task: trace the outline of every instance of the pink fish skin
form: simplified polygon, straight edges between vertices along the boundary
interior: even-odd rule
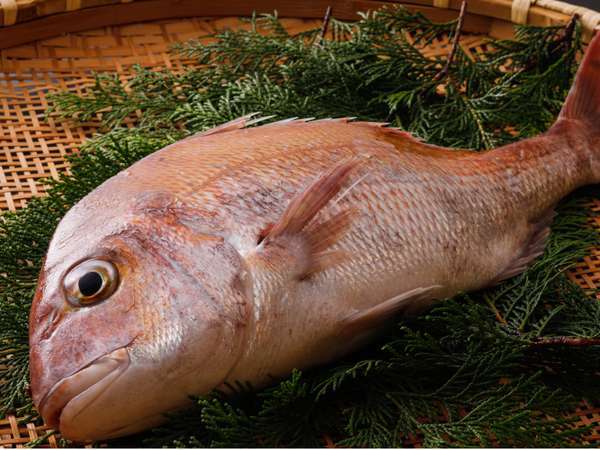
[[[34,401],[45,420],[73,440],[103,439],[128,434],[161,423],[164,412],[187,405],[189,395],[202,395],[229,382],[244,381],[260,387],[293,370],[329,361],[359,346],[394,315],[417,313],[436,301],[460,292],[480,289],[521,272],[542,252],[555,204],[574,189],[600,180],[600,36],[590,46],[557,124],[545,135],[483,153],[452,151],[422,143],[403,132],[376,124],[339,119],[310,121],[292,120],[246,129],[247,117],[165,147],[107,181],[73,207],[58,226],[48,251],[30,316],[31,386]]]

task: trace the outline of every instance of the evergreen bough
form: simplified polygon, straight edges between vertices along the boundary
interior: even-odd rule
[[[491,41],[486,52],[468,56],[460,47],[442,78],[443,59],[424,56],[421,48],[440,36],[455,33],[456,22],[437,24],[399,7],[363,15],[356,25],[330,19],[329,30],[334,39],[321,40],[321,29],[290,36],[275,16],[252,17],[250,31],[221,31],[212,43],[189,42],[173,50],[199,63],[180,74],[139,68],[127,84],[110,74],[97,75],[95,84],[82,96],[64,92],[53,95],[50,113],[62,120],[99,120],[105,131],[85,144],[78,155],[70,157],[71,173],[49,182],[48,197],[32,199],[24,210],[0,216],[0,380],[0,413],[14,412],[35,417],[27,391],[28,314],[41,261],[55,227],[70,207],[98,185],[147,154],[181,138],[251,112],[259,112],[273,120],[291,117],[330,117],[353,116],[363,120],[390,122],[429,142],[452,147],[487,149],[544,132],[556,118],[572,81],[581,45],[578,27],[517,27],[515,41]],[[447,300],[420,317],[401,320],[368,348],[327,366],[293,374],[272,387],[257,392],[238,384],[239,395],[228,399],[217,392],[195,401],[192,409],[177,414],[162,428],[112,443],[118,445],[177,446],[321,446],[331,442],[341,446],[396,447],[416,436],[427,446],[568,446],[584,444],[585,428],[576,429],[571,414],[582,398],[593,400],[600,394],[599,374],[600,302],[568,280],[563,272],[600,243],[598,233],[588,225],[591,212],[585,207],[598,190],[586,187],[561,203],[545,253],[528,271],[496,287]]]

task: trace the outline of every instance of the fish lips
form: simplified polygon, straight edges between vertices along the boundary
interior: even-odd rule
[[[59,428],[65,437],[70,438],[60,426],[61,420],[68,417],[70,424],[88,406],[101,396],[111,384],[117,380],[127,369],[130,364],[130,358],[126,347],[121,347],[104,356],[100,357],[82,369],[56,383],[48,392],[41,401],[38,408],[46,423],[54,428]]]

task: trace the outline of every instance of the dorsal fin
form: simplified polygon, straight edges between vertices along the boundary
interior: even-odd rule
[[[407,131],[397,128],[388,126],[390,124],[386,122],[354,122],[355,125],[362,126],[369,128],[376,128],[385,134],[391,137],[395,137],[412,141],[422,143],[422,140],[415,136],[411,133]]]
[[[397,128],[389,127],[389,123],[383,122],[377,122],[355,121],[356,117],[327,118],[321,119],[292,117],[262,125],[261,128],[269,127],[288,126],[295,126],[309,123],[314,124],[334,123],[339,124],[349,124],[362,127],[381,130],[383,134],[390,138],[397,138],[420,143],[423,142],[409,132],[401,130]],[[194,138],[210,136],[218,134],[242,129],[273,118],[273,116],[258,116],[258,113],[252,113],[230,121],[218,126],[191,136],[185,139],[186,140]]]
[[[185,139],[186,140],[199,137],[203,137],[232,131],[242,129],[268,119],[273,116],[261,117],[257,117],[259,113],[252,113],[232,120],[212,128],[195,134]]]
[[[262,127],[270,127],[286,125],[299,125],[308,123],[312,124],[325,123],[347,123],[351,122],[356,118],[352,117],[332,118],[316,119],[312,117],[306,118],[291,117],[286,119],[280,120],[264,125]]]

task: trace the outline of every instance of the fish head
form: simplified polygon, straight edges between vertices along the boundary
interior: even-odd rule
[[[240,255],[219,236],[195,232],[181,217],[176,206],[153,208],[157,196],[132,210],[109,202],[106,215],[99,215],[98,205],[105,201],[92,194],[73,208],[60,223],[51,242],[40,276],[30,315],[30,361],[31,389],[34,403],[47,423],[59,430],[65,438],[77,441],[111,438],[132,433],[163,422],[165,412],[187,405],[191,395],[206,394],[223,383],[240,354],[247,314],[247,292],[244,266]]]

